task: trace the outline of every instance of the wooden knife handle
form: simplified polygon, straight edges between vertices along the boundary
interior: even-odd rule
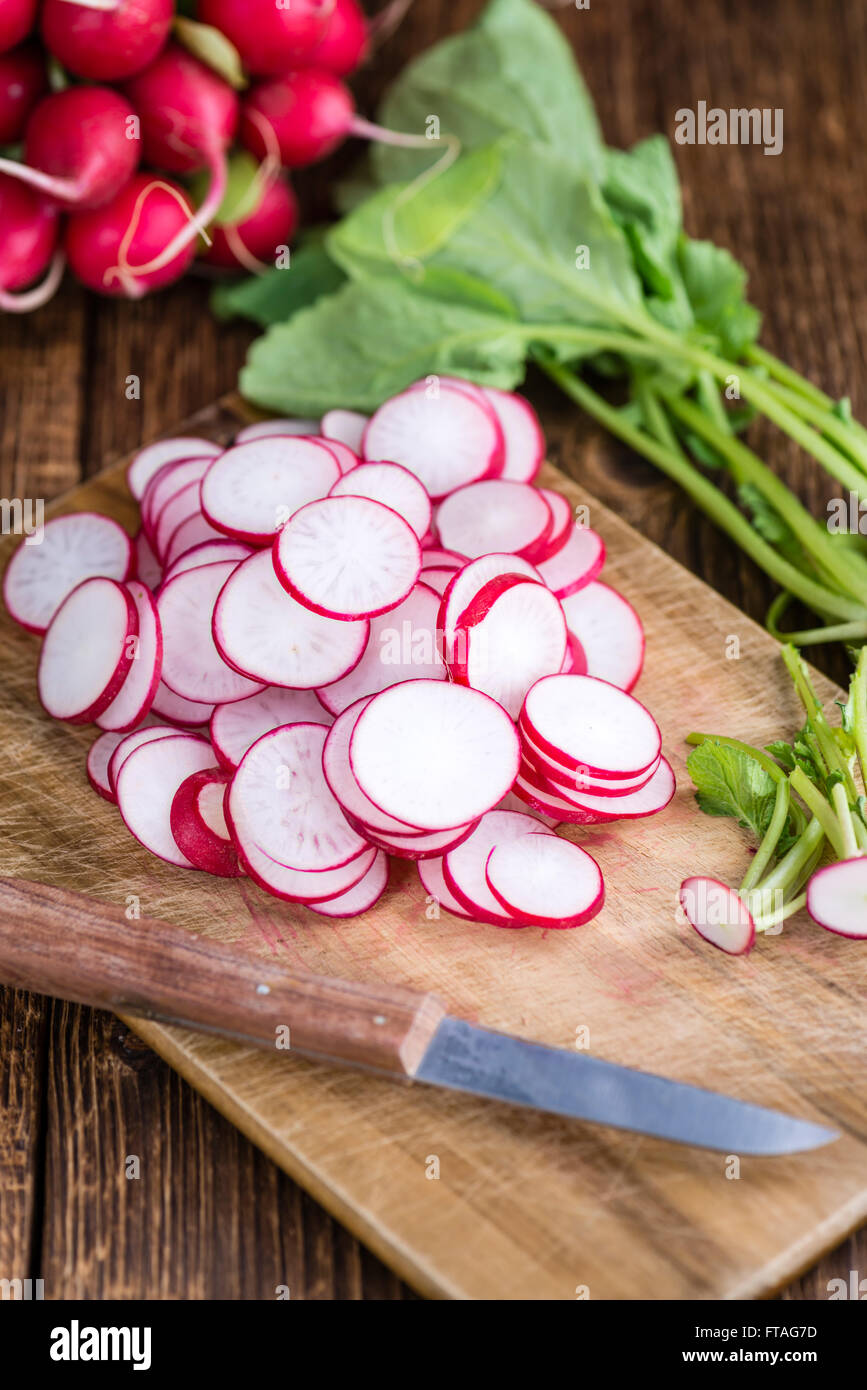
[[[412,1078],[445,1012],[436,997],[399,986],[360,984],[296,971],[198,936],[189,931],[155,919],[128,920],[121,909],[73,892],[26,880],[0,879],[0,980],[7,984],[89,1005],[222,1034],[265,1049],[295,1051]]]

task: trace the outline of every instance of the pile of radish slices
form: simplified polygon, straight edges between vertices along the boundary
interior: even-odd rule
[[[246,874],[268,892],[334,918],[370,909],[386,888],[389,856],[416,861],[424,891],[456,915],[502,926],[576,927],[598,913],[605,895],[595,859],[551,828],[649,816],[669,804],[675,784],[654,719],[629,692],[642,671],[642,625],[628,602],[598,578],[606,553],[597,532],[576,524],[564,498],[534,484],[545,450],[538,419],[523,397],[448,379],[416,385],[384,403],[371,418],[336,409],[319,421],[279,420],[245,427],[226,450],[198,437],[164,440],[141,451],[128,468],[128,486],[141,507],[141,530],[133,543],[115,521],[94,513],[66,514],[47,523],[40,544],[22,543],[7,569],[3,592],[12,617],[44,638],[38,672],[39,699],[52,717],[101,728],[86,760],[89,779],[145,848],[174,865],[231,877]]]

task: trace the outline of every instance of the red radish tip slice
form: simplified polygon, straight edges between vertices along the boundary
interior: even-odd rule
[[[61,604],[80,583],[92,577],[103,577],[123,581],[134,569],[134,550],[130,538],[120,525],[112,519],[93,512],[80,512],[54,518],[25,538],[11,559],[4,576],[3,593],[7,608],[14,620],[37,635],[44,633]]]
[[[718,880],[709,877],[695,876],[686,879],[681,883],[679,894],[680,903],[690,923],[703,938],[728,954],[740,955],[748,953],[755,942],[755,925],[749,909],[737,892]]]
[[[179,850],[187,857],[194,867],[221,877],[237,877],[243,874],[238,855],[226,825],[223,808],[225,790],[230,778],[230,773],[212,767],[193,772],[180,784],[173,798],[170,814],[171,831]]]
[[[867,856],[837,862],[822,868],[811,877],[807,890],[807,910],[817,924],[836,934],[853,939],[867,939]]]

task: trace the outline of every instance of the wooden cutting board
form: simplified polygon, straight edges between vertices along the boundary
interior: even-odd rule
[[[867,948],[820,931],[801,915],[743,959],[730,959],[702,943],[677,914],[676,887],[688,872],[710,872],[734,882],[743,874],[748,850],[736,826],[698,814],[684,767],[684,733],[697,727],[764,742],[796,729],[800,713],[772,641],[761,629],[550,466],[541,481],[587,507],[610,552],[604,576],[630,596],[645,622],[649,655],[638,693],[655,713],[680,784],[668,811],[650,820],[568,832],[597,856],[607,879],[607,905],[594,923],[573,932],[507,931],[434,915],[411,865],[397,865],[387,896],[364,918],[331,924],[239,881],[226,882],[172,868],[144,852],[87,782],[83,762],[94,732],[55,724],[41,712],[34,689],[38,642],[0,615],[0,872],[77,889],[296,966],[351,978],[401,982],[437,992],[456,1015],[562,1047],[586,1047],[596,1055],[833,1124],[845,1137],[825,1150],[782,1159],[753,1159],[707,1153],[420,1087],[411,1088],[138,1020],[126,1021],[231,1120],[419,1291],[433,1297],[515,1299],[742,1298],[766,1295],[792,1278],[867,1217],[867,1038]],[[138,519],[118,465],[59,500],[48,511],[102,509],[134,530]],[[221,440],[230,437],[245,409],[232,398],[182,427]],[[0,544],[3,566],[15,541]],[[840,692],[819,680],[829,701]]]

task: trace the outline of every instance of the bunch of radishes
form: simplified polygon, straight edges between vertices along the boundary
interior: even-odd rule
[[[296,201],[286,171],[324,158],[351,131],[368,136],[376,129],[355,117],[352,96],[342,80],[365,58],[370,29],[356,0],[198,0],[196,21],[175,19],[173,0],[0,0],[0,147],[21,147],[21,158],[0,158],[0,308],[23,313],[45,302],[60,284],[65,261],[83,284],[104,294],[138,297],[183,276],[205,238],[204,260],[223,269],[261,270],[285,254],[298,222]],[[236,140],[253,170],[228,219],[214,222],[227,193],[230,150]],[[203,173],[207,189],[199,207],[180,179]],[[208,66],[180,41],[217,64]]]
[[[561,495],[533,484],[545,451],[538,419],[522,397],[446,378],[420,383],[385,402],[371,418],[335,409],[320,422],[279,420],[246,427],[225,451],[197,437],[164,440],[139,452],[128,470],[128,484],[141,509],[142,528],[134,543],[114,520],[87,512],[48,522],[40,544],[23,543],[8,566],[3,591],[11,615],[44,636],[38,679],[41,704],[55,718],[102,728],[87,757],[90,780],[144,846],[172,864],[229,876],[246,873],[267,891],[330,916],[352,916],[372,906],[387,886],[388,855],[417,861],[425,892],[452,913],[501,926],[572,927],[596,915],[603,902],[602,875],[589,853],[552,832],[554,824],[593,824],[651,815],[669,803],[675,784],[653,717],[629,692],[641,673],[644,645],[641,624],[628,602],[598,578],[606,554],[599,534],[577,523]]]

